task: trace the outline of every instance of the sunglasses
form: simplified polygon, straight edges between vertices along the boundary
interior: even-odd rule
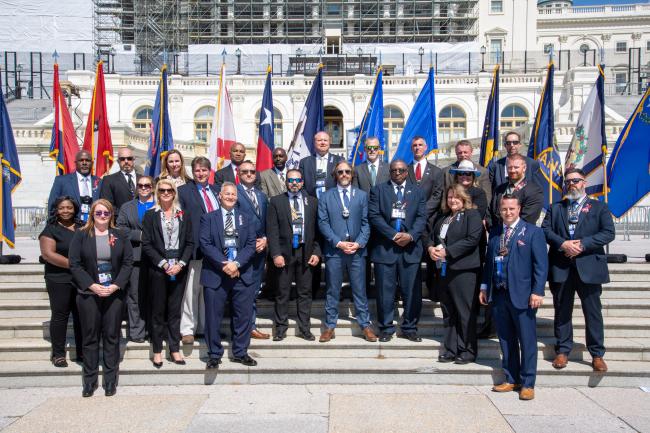
[[[118,160],[122,162],[125,161],[133,161],[134,159],[135,158],[131,156],[129,157],[119,157]]]
[[[302,178],[287,178],[287,182],[290,183],[300,183],[302,182]]]
[[[110,217],[112,214],[112,212],[108,211],[95,211],[94,214],[95,217]]]
[[[393,173],[401,174],[406,172],[408,170],[404,168],[397,168],[395,169],[390,169],[390,172]]]
[[[366,150],[369,151],[378,151],[379,149],[379,147],[377,146],[366,146]]]
[[[150,184],[138,184],[137,187],[141,189],[151,189],[152,187],[152,185]]]
[[[239,170],[239,173],[244,174],[242,175],[250,174],[252,175],[256,173],[256,170]]]
[[[472,172],[457,172],[457,175],[460,176],[472,176],[475,174]]]
[[[515,145],[520,144],[520,141],[516,140],[518,141],[505,141],[505,145]]]
[[[575,178],[571,179],[567,179],[564,181],[565,185],[578,184],[584,181],[584,179],[580,178]]]
[[[342,170],[337,170],[337,174],[341,175],[345,174],[349,175],[351,174],[351,170],[347,169],[340,169]]]
[[[169,194],[174,193],[174,189],[170,188],[159,188],[158,190],[160,194]]]

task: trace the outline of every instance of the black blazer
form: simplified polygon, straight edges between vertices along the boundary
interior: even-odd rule
[[[444,175],[442,170],[433,164],[427,161],[425,170],[421,178],[420,182],[416,182],[415,172],[413,168],[414,164],[409,164],[408,169],[409,179],[412,184],[416,185],[422,190],[426,204],[427,228],[430,229],[437,215],[440,211],[440,204],[442,199],[444,183]]]
[[[446,251],[446,258],[448,269],[459,270],[465,270],[479,268],[481,264],[479,252],[479,245],[483,232],[483,228],[482,219],[477,209],[469,209],[457,214],[452,220],[448,228],[446,238],[444,242],[440,239],[440,230],[445,219],[449,214],[440,215],[435,222],[429,240],[427,247],[436,246],[442,243],[445,247]]]
[[[486,217],[488,205],[486,193],[481,187],[470,186],[467,190],[468,194],[469,194],[473,204],[475,205],[482,219]]]
[[[106,199],[115,206],[114,215],[117,215],[121,206],[125,203],[134,199],[136,194],[137,182],[140,176],[133,171],[134,179],[133,177],[134,187],[133,194],[131,193],[127,182],[122,172],[119,171],[110,175],[104,176],[101,182],[100,198]]]
[[[515,196],[519,197],[521,205],[521,210],[520,217],[529,223],[535,225],[540,216],[543,205],[543,200],[544,194],[542,188],[537,184],[526,177],[525,179],[526,185],[522,188],[514,193]],[[489,216],[487,219],[489,226],[492,227],[499,225],[501,220],[499,209],[500,200],[508,186],[508,182],[501,185],[494,191],[489,209]]]
[[[96,243],[95,235],[91,236],[83,230],[77,230],[73,238],[68,255],[73,281],[79,293],[84,294],[95,295],[89,288],[91,285],[99,282]],[[133,257],[131,243],[127,232],[117,229],[109,229],[109,237],[113,236],[114,242],[111,248],[111,262],[113,281],[123,292],[128,282],[133,266]]]
[[[165,246],[161,218],[162,210],[150,209],[144,215],[142,226],[142,250],[149,260],[152,268],[159,270],[158,264],[165,258]],[[189,265],[194,249],[194,243],[191,219],[187,213],[184,213],[181,218],[179,226],[179,260]]]
[[[195,181],[191,181],[178,188],[179,203],[181,208],[190,219],[193,233],[193,255],[192,259],[199,260],[203,257],[200,247],[200,225],[201,217],[207,213],[207,209],[196,184]],[[216,186],[207,184],[210,190],[218,201],[218,191]],[[214,210],[218,210],[219,203],[217,202]]]
[[[317,165],[316,156],[312,155],[301,160],[299,166],[304,178],[304,183],[303,192],[305,191],[310,195],[316,197],[316,169]],[[327,167],[325,186],[326,190],[336,186],[336,182],[331,175],[337,163],[342,159],[340,156],[329,153]]]
[[[291,213],[288,192],[280,195],[275,196],[270,199],[267,211],[267,238],[271,257],[276,257],[281,255],[287,260],[292,255],[292,243],[293,233],[291,225]],[[321,250],[316,238],[318,203],[316,198],[305,194],[304,189],[302,194],[305,217],[304,227],[305,233],[303,234],[304,244],[304,264],[306,264],[312,254],[321,257]]]

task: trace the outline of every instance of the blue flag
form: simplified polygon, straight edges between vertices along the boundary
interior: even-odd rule
[[[551,61],[548,66],[546,81],[541,97],[536,116],[533,131],[529,145],[528,156],[539,161],[540,167],[539,172],[534,174],[538,178],[538,183],[544,191],[544,209],[549,209],[550,205],[562,198],[563,173],[561,159],[555,143],[554,130],[553,91],[554,63]]]
[[[374,88],[365,113],[362,119],[355,144],[352,148],[348,160],[352,166],[358,165],[366,161],[366,157],[364,143],[368,137],[375,137],[379,140],[380,156],[385,160],[386,156],[383,121],[384,114],[383,105],[383,72],[380,66],[377,74]]]
[[[153,110],[152,117],[150,143],[148,151],[149,160],[145,170],[146,174],[155,178],[160,174],[163,159],[166,155],[168,151],[173,149],[173,140],[171,126],[168,113],[168,105],[167,66],[163,64],[161,78]]]
[[[323,82],[322,77],[322,65],[320,65],[317,75],[314,80],[303,109],[299,117],[292,141],[287,152],[288,155],[287,168],[297,168],[302,158],[315,154],[313,141],[316,133],[324,130]]]
[[[413,154],[411,148],[411,141],[416,136],[422,136],[426,141],[427,145],[426,156],[437,151],[438,147],[437,140],[437,127],[435,101],[434,74],[433,68],[430,68],[428,78],[418,97],[401,134],[400,142],[392,160],[399,159],[404,160],[406,164],[410,164],[413,160]]]
[[[613,215],[618,218],[622,216],[639,201],[650,192],[650,147],[647,142],[650,135],[650,88],[649,86],[621,133],[609,159],[607,167],[607,182],[609,190],[608,197],[608,206]]]
[[[499,65],[495,65],[491,91],[488,101],[482,136],[480,152],[479,163],[482,167],[487,167],[497,153],[499,146]]]
[[[15,244],[15,223],[13,214],[12,193],[21,182],[22,178],[14,136],[3,94],[0,91],[0,158],[2,170],[2,186],[0,189],[0,198],[2,205],[2,211],[0,214],[0,224],[2,232],[0,234],[0,242],[4,240],[9,247],[14,248]],[[3,87],[0,81],[0,89]]]

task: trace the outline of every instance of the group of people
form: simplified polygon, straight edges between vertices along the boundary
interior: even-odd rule
[[[538,162],[519,154],[520,136],[514,131],[503,136],[507,155],[484,168],[472,164],[472,143],[462,139],[455,146],[457,160],[443,170],[427,160],[425,138],[412,139],[413,162],[383,162],[378,139],[371,137],[364,142],[367,161],[355,167],[330,151],[330,136],[320,131],[314,137],[315,155],[303,158],[297,168],[287,167],[287,152],[280,147],[272,150],[273,168],[258,173],[240,142],[230,148],[230,164],[213,173],[210,161],[202,155],[191,160],[192,177],[187,175],[181,153],[175,149],[166,154],[159,178],[135,174],[133,152],[126,147],[118,150],[119,171],[100,180],[90,174],[91,155],[83,150],[76,155],[76,172],[56,178],[50,196],[51,219],[40,237],[46,284],[52,309],[50,326],[53,365],[66,367],[65,342],[68,317],[73,315],[77,361],[83,361],[83,396],[92,396],[98,385],[99,342],[102,338],[105,395],[115,394],[118,378],[120,327],[124,316],[130,341],[151,341],[154,368],[163,367],[162,350],[166,340],[171,363],[185,364],[179,344],[193,344],[196,336],[204,336],[207,346],[207,369],[218,369],[224,352],[220,330],[226,307],[231,312],[231,361],[252,367],[258,363],[248,352],[251,339],[270,339],[271,335],[256,327],[256,301],[262,288],[274,301],[272,341],[285,340],[289,326],[289,303],[295,293],[297,337],[315,341],[310,320],[313,294],[320,288],[322,260],[325,265],[325,312],[319,342],[326,343],[335,338],[342,285],[347,274],[358,325],[365,340],[387,342],[396,336],[420,343],[418,324],[422,309],[423,279],[432,300],[441,302],[444,330],[438,362],[473,363],[478,355],[477,322],[480,304],[489,305],[501,346],[506,381],[494,387],[497,392],[518,390],[522,400],[534,399],[537,347],[535,313],[543,301],[545,282],[549,281],[555,307],[556,356],[553,367],[566,368],[573,341],[571,322],[575,292],[581,299],[587,327],[587,345],[596,371],[606,371],[603,325],[600,301],[601,284],[609,281],[604,246],[614,239],[614,225],[606,205],[585,195],[585,173],[572,167],[565,174],[566,199],[552,205],[542,218],[543,189],[537,184]],[[368,303],[368,291],[373,273],[377,300],[374,321]],[[396,300],[401,300],[403,312],[399,325],[395,317]]]

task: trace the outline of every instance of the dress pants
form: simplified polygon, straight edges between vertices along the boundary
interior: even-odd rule
[[[346,268],[350,278],[350,282],[355,309],[356,318],[359,325],[363,330],[370,325],[370,320],[368,308],[368,302],[366,294],[365,273],[365,269],[366,257],[359,254],[342,254],[337,256],[327,257],[325,269],[326,273],[327,289],[325,309],[326,313],[326,319],[325,321],[327,328],[332,329],[336,327],[338,319],[340,294],[343,281],[343,275]]]
[[[70,314],[72,314],[75,341],[76,359],[83,359],[82,333],[76,301],[77,288],[70,282],[64,283],[51,281],[46,277],[45,279],[51,311],[51,316],[49,329],[52,346],[52,357],[57,358],[66,357],[66,352],[65,348],[68,322]]]
[[[129,279],[126,301],[128,317],[128,336],[132,339],[144,339],[148,331],[146,319],[147,315],[147,303],[148,297],[147,290],[148,290],[146,266],[141,263],[134,264],[132,272]]]
[[[103,383],[117,383],[120,355],[120,329],[124,305],[125,291],[118,290],[109,297],[100,297],[95,295],[77,294],[76,300],[79,313],[83,336],[83,384],[93,384],[97,383],[99,367],[99,348],[100,336],[102,340],[103,358],[104,367],[103,372]]]
[[[163,340],[167,341],[169,352],[178,352],[181,338],[180,326],[182,301],[185,288],[187,273],[185,269],[175,276],[175,281],[172,281],[167,274],[158,269],[151,268],[149,272],[151,284],[150,297],[150,302],[152,313],[152,330],[151,339],[154,353],[162,353]]]
[[[202,266],[202,260],[191,260],[188,266],[188,272],[185,291],[182,304],[181,331],[181,336],[200,334],[204,332],[205,315],[204,292],[200,283],[200,278]]]
[[[276,331],[276,335],[285,335],[288,327],[288,305],[290,297],[292,281],[296,283],[297,301],[297,318],[299,330],[302,334],[310,332],[310,318],[312,298],[312,268],[303,260],[304,246],[300,245],[298,249],[293,249],[291,258],[285,258],[285,266],[279,270],[278,288],[276,292],[274,319]]]
[[[555,349],[556,353],[569,355],[573,347],[573,337],[572,316],[576,291],[580,298],[586,326],[586,346],[592,357],[603,357],[605,353],[604,340],[604,330],[601,300],[602,286],[598,284],[586,284],[581,281],[577,269],[571,266],[567,280],[561,283],[551,283],[550,287],[553,297],[555,314],[554,321],[554,330],[556,341]]]
[[[264,274],[264,267],[266,259],[266,250],[262,251],[264,252],[256,253],[253,262],[253,266],[254,278],[255,280],[253,285],[255,289],[255,299],[253,303],[253,309],[251,319],[252,329],[256,329],[256,325],[257,309],[256,307],[257,299],[261,291],[261,285],[263,280]]]
[[[478,309],[478,289],[476,282],[479,270],[475,269],[454,271],[456,270],[447,269],[445,277],[441,277],[441,287],[439,291],[444,317],[444,349],[446,354],[457,357],[461,357],[469,361],[474,361],[477,355],[477,342],[476,325]]]
[[[527,308],[523,309],[515,308],[512,304],[508,291],[504,290],[493,289],[492,300],[493,312],[502,353],[502,366],[508,383],[519,384],[527,388],[534,388],[535,384],[537,362],[536,309]]]
[[[422,307],[422,294],[420,270],[420,263],[407,263],[401,255],[396,262],[391,264],[375,263],[375,277],[377,288],[377,310],[379,331],[385,334],[393,334],[395,330],[394,318],[396,289],[399,281],[404,311],[403,318],[400,328],[403,334],[416,333]]]
[[[245,285],[239,278],[233,279],[223,275],[221,287],[203,287],[206,307],[206,316],[205,337],[208,349],[208,356],[212,359],[220,359],[225,352],[221,341],[220,330],[226,304],[230,302],[232,340],[232,356],[241,358],[246,355],[250,343],[251,325],[251,317],[255,295],[255,288],[251,285]]]

